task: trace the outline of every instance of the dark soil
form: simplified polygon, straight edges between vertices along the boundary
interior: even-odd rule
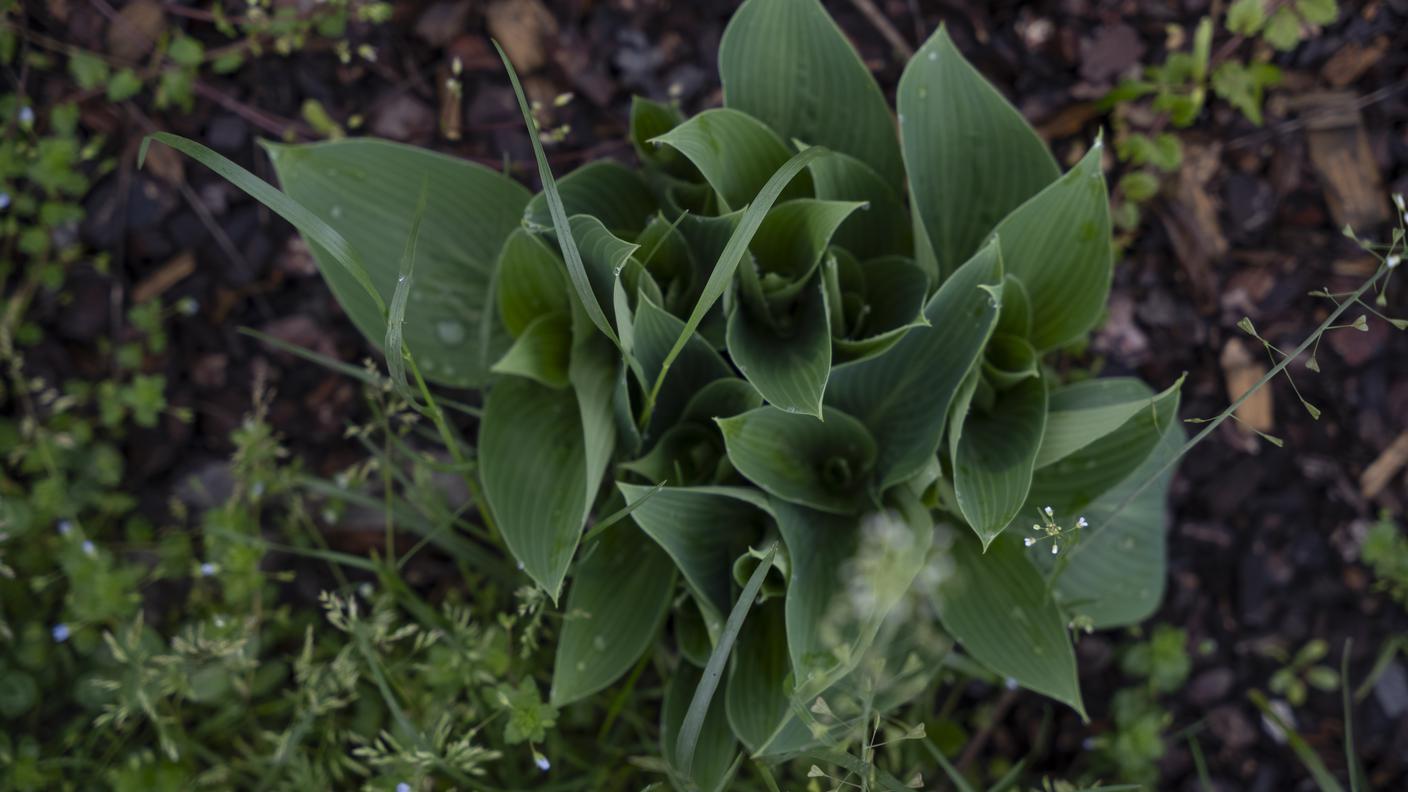
[[[159,113],[141,104],[83,103],[84,122],[109,134],[108,149],[121,163],[91,194],[83,233],[90,246],[112,253],[112,278],[84,271],[74,277],[74,303],[37,306],[48,331],[30,372],[54,380],[101,375],[110,365],[94,342],[124,329],[118,312],[135,287],[185,252],[195,255],[196,268],[161,294],[167,300],[194,296],[203,308],[195,317],[174,317],[171,351],[149,365],[169,377],[171,402],[195,411],[191,425],[174,422],[130,439],[130,487],[155,512],[192,472],[219,470],[256,381],[276,388],[271,420],[315,472],[330,474],[358,456],[342,429],[365,413],[355,384],[237,334],[246,325],[354,362],[372,353],[335,304],[288,227],[204,169],[186,161],[184,175],[134,170],[140,136],[161,128],[197,138],[270,179],[271,169],[256,145],[260,137],[312,138],[299,113],[305,99],[317,99],[340,123],[360,113],[367,131],[498,165],[506,155],[527,182],[531,155],[505,78],[488,43],[485,2],[401,2],[390,25],[350,31],[352,41],[377,47],[378,63],[342,66],[328,47],[316,45],[290,57],[262,57],[229,77],[206,76],[193,112]],[[1309,789],[1307,775],[1288,746],[1273,739],[1245,692],[1266,686],[1277,666],[1262,651],[1272,642],[1293,651],[1314,636],[1330,642],[1332,662],[1351,638],[1350,678],[1363,679],[1385,640],[1408,627],[1403,609],[1373,589],[1371,574],[1357,562],[1359,537],[1383,507],[1403,516],[1408,484],[1401,470],[1372,500],[1361,492],[1360,475],[1408,425],[1408,336],[1374,319],[1368,332],[1336,331],[1321,350],[1319,375],[1293,365],[1297,386],[1325,414],[1313,421],[1283,379],[1275,383],[1271,432],[1286,441],[1283,449],[1256,441],[1229,422],[1185,459],[1173,489],[1168,596],[1156,620],[1187,628],[1195,661],[1191,683],[1169,699],[1174,732],[1193,729],[1221,790]],[[1388,189],[1408,190],[1408,0],[1342,2],[1341,21],[1293,53],[1276,57],[1287,79],[1267,100],[1267,123],[1259,129],[1218,101],[1183,136],[1191,157],[1206,166],[1202,178],[1164,190],[1119,267],[1110,318],[1079,365],[1103,365],[1103,373],[1134,373],[1163,388],[1185,371],[1183,417],[1212,417],[1230,400],[1223,354],[1243,314],[1282,349],[1296,345],[1325,315],[1328,303],[1305,295],[1311,288],[1352,289],[1372,270],[1356,247],[1341,236],[1310,146],[1304,95],[1331,89],[1359,98],[1369,154],[1366,163]],[[1172,22],[1188,27],[1223,3],[1056,0],[1029,4],[874,0],[911,47],[945,21],[962,49],[1048,137],[1065,164],[1086,148],[1103,121],[1091,104],[1134,64],[1161,62]],[[544,64],[527,76],[528,91],[540,99],[571,91],[575,101],[553,112],[572,132],[550,151],[559,173],[597,156],[631,157],[624,135],[630,95],[679,99],[690,112],[721,102],[713,58],[733,1],[550,0],[537,38]],[[1408,703],[1402,662],[1395,662],[1386,684],[1356,707],[1355,740],[1376,789],[1408,789]],[[1124,683],[1115,660],[1121,635],[1082,638],[1082,675],[1095,733],[1107,728],[1109,696]],[[101,50],[108,5],[72,0],[32,11],[33,30]],[[1343,724],[1339,694],[1314,692],[1294,716],[1302,734],[1343,778]],[[890,92],[904,64],[854,2],[826,2]],[[1048,703],[1022,694],[989,736],[987,751],[1019,756],[1029,748]],[[1087,731],[1070,711],[1056,711],[1055,736],[1037,766],[1056,775],[1079,764]],[[465,66],[461,140],[452,141],[438,129],[438,85],[456,54]],[[1182,740],[1173,742],[1163,763],[1164,789],[1196,789],[1191,754]],[[167,2],[167,22],[215,45],[225,43],[200,14]],[[29,88],[40,104],[68,95],[72,87],[56,81]],[[1398,278],[1388,303],[1404,314],[1408,284]],[[221,241],[194,207],[198,200],[229,239]],[[1388,224],[1356,230],[1386,238]]]

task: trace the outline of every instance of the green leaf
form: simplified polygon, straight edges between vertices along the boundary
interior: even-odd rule
[[[719,68],[725,104],[761,120],[785,139],[823,145],[867,163],[897,193],[903,190],[903,170],[894,121],[878,84],[818,0],[750,0],[736,10],[719,45]]]
[[[492,317],[493,295],[490,286],[501,249],[516,227],[528,191],[506,177],[475,164],[407,146],[368,138],[291,146],[265,143],[279,180],[287,195],[337,232],[367,267],[368,280],[384,301],[394,293],[401,243],[407,238],[423,182],[426,187],[426,208],[417,245],[415,276],[408,298],[404,337],[427,379],[454,387],[479,387],[487,382],[489,368],[508,343]],[[376,344],[383,342],[386,326],[382,308],[362,290],[358,276],[334,264],[341,254],[304,232],[322,274],[353,323]]]
[[[1111,248],[1111,227],[1106,188],[1100,163],[1102,146],[1098,144],[1070,171],[1006,217],[994,230],[1001,243],[1004,268],[1022,282],[1030,302],[1032,318],[1031,343],[1041,353],[1075,340],[1094,326],[1102,316],[1109,291],[1112,271]]]
[[[1031,377],[998,394],[991,410],[974,409],[964,417],[954,416],[958,422],[950,430],[950,444],[953,460],[953,484],[961,513],[982,541],[985,551],[1013,519],[1024,504],[1032,481],[1034,466],[1046,421],[1047,399],[1046,384],[1039,378]]]
[[[556,184],[566,216],[592,215],[613,235],[633,237],[641,231],[658,208],[646,182],[633,170],[611,160],[599,160],[582,166],[558,180]],[[533,197],[524,210],[523,225],[533,232],[552,232],[554,227],[546,192],[540,192]]]
[[[188,67],[194,67],[200,64],[204,56],[204,47],[200,42],[190,37],[180,34],[172,41],[167,51],[168,57],[177,64]]]
[[[1054,592],[1066,613],[1087,617],[1092,628],[1103,629],[1140,623],[1154,613],[1162,599],[1166,578],[1167,493],[1173,470],[1160,474],[1159,479],[1116,513],[1125,500],[1181,450],[1185,436],[1181,426],[1174,423],[1166,425],[1159,443],[1143,461],[1129,468],[1128,476],[1080,510],[1094,528],[1083,532],[1074,549],[1061,558],[1054,558],[1047,552],[1036,552],[1034,557],[1041,566],[1058,566],[1054,582]],[[1105,460],[1091,459],[1098,464]]]
[[[1074,520],[1095,499],[1126,478],[1129,472],[1141,464],[1159,443],[1164,432],[1177,421],[1178,387],[1173,387],[1151,400],[1146,399],[1143,406],[1114,431],[1109,432],[1054,462],[1040,467],[1034,476],[1026,513],[1050,506],[1064,519]]]
[[[492,366],[491,371],[498,374],[514,375],[530,378],[550,388],[565,388],[568,384],[568,370],[572,337],[570,316],[563,313],[542,314],[526,327],[503,357]]]
[[[1141,203],[1149,200],[1157,194],[1160,184],[1158,177],[1154,174],[1146,170],[1138,170],[1128,172],[1122,175],[1118,183],[1118,189],[1128,200]]]
[[[935,283],[939,283],[975,253],[1000,220],[1059,177],[1060,171],[1043,141],[1014,107],[965,60],[942,27],[916,53],[901,77],[897,94],[901,138],[912,201],[939,267]]]
[[[648,166],[657,168],[672,177],[696,182],[701,177],[697,169],[675,149],[651,143],[651,140],[666,133],[684,121],[684,117],[677,107],[656,102],[640,96],[633,96],[630,114],[630,139],[639,158]]]
[[[1047,596],[1043,579],[1024,553],[1020,542],[1013,536],[999,537],[984,553],[979,542],[962,530],[952,533],[952,572],[941,582],[934,599],[944,628],[978,661],[996,673],[1016,680],[1020,685],[1070,705],[1085,719],[1076,671],[1075,658],[1065,621],[1054,600]]]
[[[679,731],[675,756],[679,768],[687,775],[691,771],[697,742],[705,726],[706,717],[718,686],[722,680],[725,668],[749,612],[756,601],[763,583],[770,570],[778,548],[775,542],[769,549],[744,586],[730,613],[703,671]]]
[[[522,229],[516,229],[505,242],[498,260],[497,284],[499,313],[504,326],[513,337],[521,336],[532,322],[547,314],[567,315],[570,310],[569,294],[570,288],[565,276],[565,268],[559,257],[539,238]]]
[[[1031,318],[1030,301],[1021,282],[1014,276],[1008,274],[1003,276],[1001,308],[994,336],[1013,336],[1025,339],[1031,333]]]
[[[136,72],[129,68],[120,70],[112,76],[107,85],[106,96],[108,101],[116,103],[130,98],[138,93],[141,89],[143,84]]]
[[[109,68],[105,61],[93,54],[81,51],[75,51],[69,56],[68,66],[69,72],[82,90],[90,90],[101,85],[109,79]]]
[[[828,291],[828,303],[833,333],[832,344],[837,362],[846,362],[880,354],[889,349],[911,328],[927,326],[923,311],[929,278],[911,259],[895,256],[886,256],[859,264],[843,250],[835,250],[824,265]],[[829,280],[835,277],[834,290]]]
[[[687,777],[687,784],[678,786],[683,789],[704,792],[721,792],[729,786],[738,750],[738,743],[730,728],[727,718],[725,696],[715,696],[709,706],[693,752],[693,762]],[[702,670],[682,662],[669,676],[661,709],[661,753],[674,772],[682,772],[674,766],[680,729],[693,695],[702,677]]]
[[[982,370],[986,383],[998,391],[1007,389],[1039,376],[1040,366],[1038,357],[1034,349],[1024,338],[1004,333],[994,333],[984,353]]]
[[[1235,0],[1227,9],[1225,24],[1229,32],[1244,36],[1252,36],[1259,32],[1265,22],[1265,13],[1264,0]]]
[[[619,347],[620,343],[594,293],[576,244],[563,201],[539,138],[538,128],[516,73],[506,54],[495,40],[494,44],[509,76],[523,119],[529,131],[529,137],[538,167],[544,197],[572,284],[588,315],[600,331]]]
[[[766,307],[751,310],[740,299],[728,318],[726,339],[729,355],[739,370],[767,401],[785,411],[821,418],[822,400],[832,362],[831,331],[826,302],[820,278],[814,278],[795,299],[785,326],[779,327],[768,317],[759,317],[754,311],[767,312]]]
[[[1272,14],[1262,32],[1263,39],[1278,50],[1287,51],[1294,49],[1299,43],[1302,37],[1300,19],[1290,7],[1282,6]]]
[[[716,637],[722,627],[723,616],[730,608],[733,581],[731,570],[733,561],[761,536],[771,522],[764,499],[755,490],[730,487],[703,487],[677,488],[665,487],[639,505],[633,515],[635,521],[673,560],[699,604],[709,634]],[[618,482],[617,486],[627,501],[635,501],[652,488]]]
[[[1334,23],[1338,16],[1338,4],[1336,0],[1295,0],[1295,9],[1308,24],[1324,26]]]
[[[719,420],[730,461],[737,470],[767,492],[779,498],[829,512],[848,514],[864,510],[871,504],[870,483],[876,456],[875,440],[860,422],[832,407],[825,408],[820,423],[812,417],[765,406],[738,416]]]
[[[1262,108],[1264,88],[1278,83],[1281,77],[1279,69],[1271,64],[1255,64],[1248,66],[1236,61],[1226,61],[1213,72],[1212,88],[1217,95],[1241,111],[1249,120],[1258,125],[1263,123]]]
[[[705,111],[651,141],[670,146],[679,151],[695,165],[720,198],[722,213],[740,208],[755,200],[768,180],[789,160],[790,153],[782,139],[758,120],[737,110],[719,108]],[[800,181],[787,191],[788,195],[805,193],[806,181]],[[783,186],[791,182],[790,177]]]
[[[810,162],[830,152],[820,147],[811,147],[794,156],[772,174],[738,221],[712,270],[700,297],[673,346],[664,359],[647,398],[648,409],[652,407],[668,370],[709,311],[732,283],[737,267],[764,218],[784,189]],[[718,225],[710,224],[699,229],[700,237],[712,237]],[[696,226],[682,224],[681,229],[689,236]]]
[[[924,467],[936,454],[953,396],[979,358],[997,320],[1002,264],[996,241],[983,248],[933,295],[923,311],[931,326],[912,328],[891,349],[879,356],[834,367],[827,389],[827,403],[856,418],[869,429],[878,445],[874,476],[881,491],[912,476]]]
[[[405,374],[406,351],[404,342],[405,313],[413,280],[416,251],[428,195],[428,182],[423,179],[405,248],[398,269],[398,279],[388,311],[384,348],[386,353],[389,380],[402,396],[415,404],[415,397],[407,381]]]
[[[834,151],[833,156],[814,161],[810,166],[816,198],[824,200],[858,200],[866,202],[861,210],[848,217],[834,236],[834,242],[864,260],[884,256],[909,256],[914,246],[911,224],[899,193],[864,163],[845,154]]]
[[[593,294],[600,305],[608,306],[607,316],[613,327],[617,326],[619,320],[614,316],[613,297],[615,283],[626,267],[628,261],[638,249],[639,245],[622,240],[606,228],[600,220],[590,215],[573,215],[569,220],[573,236],[577,243],[586,276]]]
[[[595,331],[590,320],[580,304],[574,301],[572,319],[572,346],[569,376],[578,404],[585,455],[585,489],[582,507],[584,518],[591,511],[614,451],[617,435],[613,412],[615,392],[621,360],[615,348]]]
[[[697,334],[689,333],[679,355],[680,365],[665,378],[657,396],[648,431],[647,446],[667,427],[673,425],[688,403],[700,389],[712,381],[732,376],[733,372],[717,351]],[[643,298],[635,314],[633,330],[635,355],[640,367],[641,385],[646,386],[659,378],[671,349],[685,329],[684,322]]]
[[[663,481],[672,486],[687,486],[715,484],[725,480],[733,469],[727,463],[722,436],[713,419],[737,415],[760,406],[762,397],[747,381],[731,378],[724,378],[713,381],[702,387],[689,401],[678,421],[670,426],[646,457],[619,466],[652,481]]]
[[[571,390],[555,390],[523,378],[505,377],[490,390],[480,427],[478,448],[485,496],[507,546],[530,577],[556,600],[579,538],[586,514],[583,504],[594,487],[587,487],[587,453],[577,399]]]
[[[785,605],[783,599],[772,598],[755,606],[744,624],[730,662],[726,695],[726,713],[734,734],[754,754],[764,747],[788,717],[792,681],[785,624]]]
[[[669,609],[676,573],[667,555],[656,544],[645,538],[631,521],[624,520],[605,530],[599,538],[586,545],[572,577],[554,665],[551,698],[552,705],[559,707],[585,697],[613,683],[632,666],[653,641]]]
[[[1048,417],[1036,465],[1041,468],[1058,461],[1118,429],[1137,413],[1150,407],[1155,399],[1174,395],[1178,386],[1173,387],[1156,397],[1145,384],[1134,378],[1105,378],[1083,381],[1056,388],[1051,394]]]

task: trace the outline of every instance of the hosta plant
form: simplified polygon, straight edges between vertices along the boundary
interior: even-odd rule
[[[651,650],[669,670],[660,738],[677,785],[704,788],[723,786],[740,747],[757,757],[788,756],[842,740],[870,714],[923,690],[955,642],[973,662],[1083,713],[1070,631],[1137,623],[1156,607],[1163,588],[1165,463],[1180,446],[1176,394],[1125,377],[1062,383],[1049,358],[1100,323],[1111,280],[1110,223],[1099,141],[1065,173],[1023,117],[966,61],[942,28],[913,56],[897,88],[896,111],[817,0],[748,0],[736,13],[719,47],[724,106],[686,118],[676,107],[636,98],[629,124],[639,166],[598,160],[555,178],[533,133],[542,192],[535,194],[502,173],[422,150],[369,139],[268,147],[283,194],[187,140],[158,138],[210,164],[299,227],[347,315],[386,352],[392,376],[451,432],[426,383],[483,391],[474,455],[464,460],[486,524],[563,613],[550,696],[560,706],[610,687]],[[527,123],[533,119],[509,68]]]

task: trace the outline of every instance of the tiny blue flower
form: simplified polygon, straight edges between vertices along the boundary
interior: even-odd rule
[[[201,564],[199,569],[202,576],[207,577],[214,576],[218,570],[218,566],[211,562],[206,562]]]
[[[72,523],[68,520],[60,520],[57,524],[57,530],[61,536],[67,536],[71,534],[73,528]]]
[[[535,763],[540,770],[544,772],[548,771],[551,766],[550,761],[544,756],[540,754],[535,754]]]
[[[53,640],[57,643],[65,642],[69,638],[71,634],[70,628],[65,623],[59,623],[52,627],[51,632]]]
[[[412,792],[412,788],[410,784],[406,782],[399,782],[395,788],[396,792]]]
[[[11,198],[9,194],[0,192],[0,210],[8,208],[11,203]]]
[[[1005,679],[1005,686],[1007,690],[1014,691],[1018,689],[1019,685],[1018,681],[1015,678],[1009,677]]]
[[[18,118],[21,124],[27,127],[32,126],[35,120],[35,115],[34,111],[31,107],[25,106],[20,109]]]
[[[84,540],[81,546],[84,553],[90,556],[95,555],[96,549],[94,544],[89,540]]]

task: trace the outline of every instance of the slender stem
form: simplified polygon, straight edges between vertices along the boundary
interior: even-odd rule
[[[426,403],[426,411],[437,429],[443,442],[455,461],[465,472],[464,477],[472,499],[483,523],[493,534],[497,534],[498,530],[481,489],[478,479],[477,465],[464,454],[458,441],[453,435],[443,413],[431,392],[413,356],[408,356],[408,364],[420,392]]]
[[[1268,383],[1304,352],[1352,305],[1371,289],[1389,269],[1382,265],[1377,272],[1352,293],[1352,297],[1339,305],[1320,325],[1317,329],[1215,418],[1207,423],[1202,430],[1189,440],[1156,471],[1147,478],[1118,504],[1115,510],[1100,523],[1090,529],[1087,540],[1076,545],[1065,557],[1071,561],[1099,535],[1110,526],[1123,511],[1154,482],[1174,467],[1180,459],[1206,438],[1256,392]]]

